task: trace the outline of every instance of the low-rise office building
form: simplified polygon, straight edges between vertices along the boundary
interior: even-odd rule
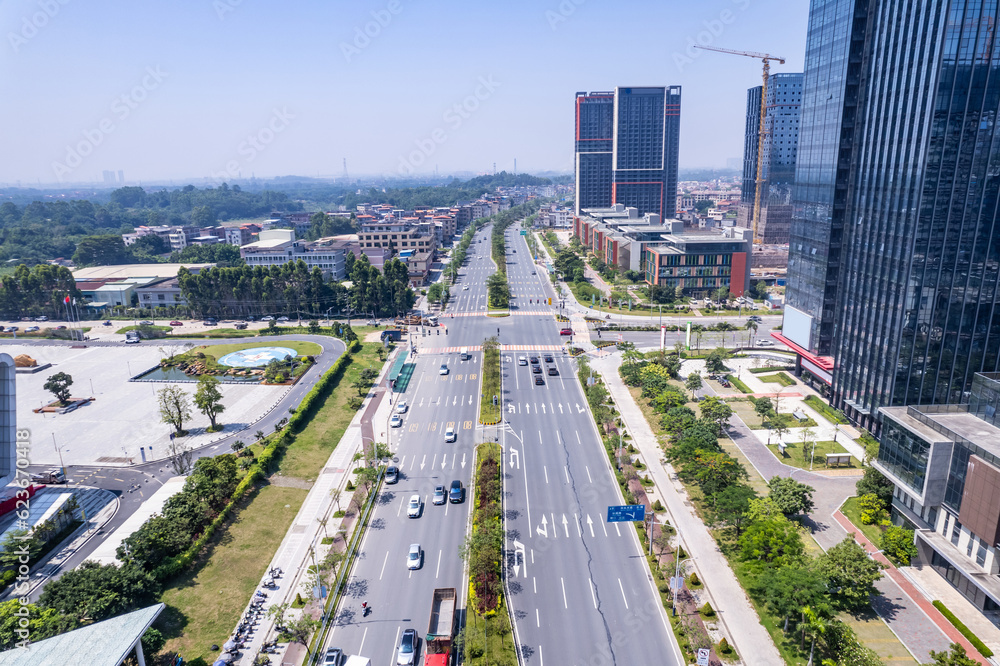
[[[352,250],[342,242],[331,239],[321,239],[313,242],[296,241],[294,229],[271,229],[260,233],[258,241],[240,247],[241,256],[248,266],[266,266],[281,265],[290,261],[303,260],[310,269],[318,267],[329,277],[338,280],[344,279],[346,275],[346,254]]]
[[[647,284],[668,287],[681,287],[685,296],[709,297],[717,290],[725,288],[734,296],[742,296],[750,284],[750,267],[751,245],[749,240],[728,238],[712,235],[692,234],[664,235],[663,243],[647,245],[644,249],[643,268]]]
[[[895,484],[891,515],[893,523],[914,529],[919,558],[945,578],[975,606],[994,618],[1000,610],[1000,559],[997,551],[1000,544],[1000,373],[976,373],[972,381],[968,402],[960,404],[884,407],[879,410],[883,426],[879,453],[872,465]]]

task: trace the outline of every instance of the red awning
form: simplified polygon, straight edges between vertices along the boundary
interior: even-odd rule
[[[788,339],[780,333],[771,331],[771,336],[790,348],[798,354],[824,370],[832,372],[835,366],[833,358],[828,356],[818,356]]]

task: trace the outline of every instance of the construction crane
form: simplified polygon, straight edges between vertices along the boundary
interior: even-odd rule
[[[710,46],[695,45],[695,48],[748,57],[763,60],[762,86],[760,104],[758,137],[757,142],[756,170],[754,204],[752,219],[752,230],[753,242],[755,246],[761,245],[762,241],[758,229],[762,184],[764,139],[766,132],[766,104],[770,65],[770,61],[774,60],[781,64],[786,63],[784,58],[764,53],[742,51]]]

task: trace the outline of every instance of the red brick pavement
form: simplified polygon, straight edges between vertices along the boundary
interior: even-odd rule
[[[961,644],[965,649],[970,658],[977,661],[985,666],[990,666],[989,662],[972,645],[912,584],[866,537],[847,517],[838,510],[833,514],[838,523],[849,533],[853,534],[854,538],[872,557],[886,566],[886,573],[947,637],[949,641]]]

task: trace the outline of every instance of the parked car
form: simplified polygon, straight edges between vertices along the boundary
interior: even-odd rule
[[[774,342],[770,340],[766,339],[764,339],[757,342],[757,345],[761,347],[767,347],[774,346]]]
[[[203,325],[208,326],[213,326],[218,325],[216,321],[212,319],[207,319],[203,320]]]
[[[541,367],[540,365],[533,365],[532,368],[532,373],[535,374],[539,374],[542,372]]]
[[[401,416],[398,414],[393,414],[390,420],[390,426],[394,428],[401,427],[403,422]]]
[[[535,376],[534,381],[535,385],[544,385],[544,380],[542,376],[538,375],[539,376]]]
[[[36,332],[40,330],[40,326],[30,326],[25,329],[26,334],[28,332]]]
[[[416,570],[421,567],[423,556],[422,550],[419,544],[411,544],[407,556],[407,569],[412,570]]]
[[[558,375],[558,371],[555,365],[548,367],[548,375],[553,376]]]
[[[434,487],[432,503],[435,505],[441,505],[445,503],[446,499],[446,494],[445,489],[443,485],[438,485]]]
[[[48,321],[48,317],[43,315],[44,316],[41,316],[35,317],[34,321],[39,322],[44,322]]]
[[[174,320],[169,322],[169,325],[173,327],[180,326],[184,325],[182,324],[184,323],[178,320]]]
[[[396,410],[397,414],[405,414],[408,409],[408,405],[406,401],[402,400],[397,403]]]
[[[527,358],[524,356],[519,356],[518,360],[518,364],[522,366],[527,366],[528,364]]]
[[[245,322],[239,322],[235,324],[235,329],[240,330],[245,330],[248,328],[248,324]]]
[[[279,322],[288,322],[289,320],[290,319],[286,316],[281,316],[277,318],[278,323]]]
[[[139,322],[140,327],[141,326],[151,326],[155,325],[153,321],[148,320],[144,320]]]
[[[255,321],[255,317],[252,315],[250,315],[245,318],[246,323],[247,322],[251,322]]]
[[[456,441],[456,432],[454,427],[448,427],[445,432],[445,441],[450,443]]]
[[[3,332],[8,333],[12,333],[17,331],[18,330],[18,326],[8,326],[3,329]]]
[[[66,330],[67,328],[68,327],[64,325],[60,325],[55,327],[56,330]],[[15,331],[16,329],[17,331],[17,327],[13,327]]]
[[[560,335],[563,336],[572,336],[573,334],[573,329],[571,328],[562,328],[560,331]]]
[[[407,514],[409,518],[415,518],[419,517],[421,509],[421,503],[419,495],[415,494],[411,496],[411,497],[408,503]]]
[[[544,355],[543,359],[545,363],[553,363],[554,361],[553,356],[549,354],[545,354],[547,355]]]
[[[386,468],[385,479],[386,484],[394,484],[398,482],[399,478],[399,472],[398,467],[394,466],[389,466]]]
[[[275,321],[273,320],[276,319],[272,316],[263,316],[260,321],[265,322]]]
[[[449,490],[449,503],[460,503],[464,501],[465,491],[463,486],[460,480],[452,480]]]
[[[531,356],[529,360],[532,365],[536,365],[539,364],[539,360],[537,356]]]

